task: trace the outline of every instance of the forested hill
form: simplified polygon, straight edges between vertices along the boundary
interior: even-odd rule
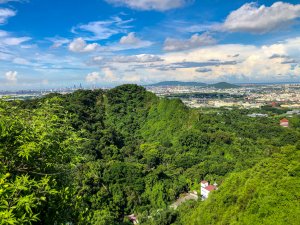
[[[203,87],[207,87],[221,89],[226,89],[237,88],[240,86],[232,84],[225,82],[221,82],[213,84],[209,84],[198,82],[192,82],[174,81],[164,81],[162,82],[161,82],[149,85],[148,86],[156,87],[173,86],[186,86]]]
[[[296,117],[290,120],[291,128],[285,129],[278,125],[278,118],[270,113],[270,118],[247,118],[248,111],[240,110],[201,110],[189,109],[178,99],[160,99],[137,85],[123,85],[107,91],[102,90],[88,91],[80,90],[68,95],[52,94],[40,99],[25,101],[0,102],[0,224],[7,224],[117,224],[132,224],[127,216],[134,213],[142,224],[160,225],[165,224],[183,225],[188,224],[299,224],[300,172],[299,152],[300,146],[299,137],[300,119]],[[199,190],[199,182],[203,179],[218,183],[220,188],[205,201],[189,202],[174,210],[167,207],[183,193],[192,190]]]

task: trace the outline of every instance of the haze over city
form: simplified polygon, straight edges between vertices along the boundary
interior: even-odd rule
[[[295,82],[299,81],[300,39],[299,30],[300,4],[295,0],[281,2],[272,0],[255,2],[240,0],[230,2],[222,0],[142,0],[138,1],[120,0],[59,1],[55,0],[0,0],[0,90],[12,90],[64,87],[82,84],[86,87],[99,86],[113,86],[126,83],[149,84],[167,80],[194,81],[210,83],[222,81],[234,83],[265,82]]]

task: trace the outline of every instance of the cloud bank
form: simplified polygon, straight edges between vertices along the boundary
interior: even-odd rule
[[[231,32],[245,32],[261,34],[265,33],[285,27],[291,25],[296,19],[300,17],[300,4],[293,5],[293,4],[281,2],[277,2],[272,5],[268,7],[264,5],[259,6],[255,3],[248,3],[244,5],[240,8],[230,13],[223,24],[221,25],[221,29]]]

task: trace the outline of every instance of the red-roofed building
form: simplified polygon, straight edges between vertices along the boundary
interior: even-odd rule
[[[216,186],[212,185],[207,185],[209,186],[205,187],[206,190],[210,192],[214,190],[216,190]]]
[[[201,181],[201,195],[203,200],[207,198],[208,198],[208,196],[212,191],[217,189],[217,184],[213,185],[208,185],[210,184],[206,181]]]
[[[289,127],[289,120],[285,118],[283,119],[281,119],[280,122],[280,126],[285,127]]]

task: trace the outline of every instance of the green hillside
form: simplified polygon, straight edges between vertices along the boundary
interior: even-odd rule
[[[232,84],[225,82],[218,82],[220,83],[217,83],[213,84],[207,86],[212,87],[219,89],[224,89],[237,88],[240,86]]]
[[[195,209],[182,211],[183,217],[180,224],[244,224],[269,224],[299,224],[300,218],[300,204],[299,200],[300,196],[300,151],[293,147],[285,147],[280,150],[280,153],[275,154],[270,158],[263,160],[252,168],[242,172],[237,173],[233,173],[222,183],[220,187],[207,201],[199,203]]]
[[[126,216],[135,214],[141,224],[295,224],[299,223],[299,159],[300,117],[294,117],[291,121],[291,128],[285,129],[279,126],[277,117],[259,118],[249,118],[247,110],[217,111],[189,109],[178,99],[171,100],[159,98],[138,85],[123,85],[110,90],[80,90],[68,95],[51,94],[40,99],[22,101],[0,102],[0,224],[104,224],[132,224]],[[168,208],[181,194],[193,190],[199,190],[199,182],[204,179],[219,183],[219,188],[205,201],[188,202],[175,210]]]

